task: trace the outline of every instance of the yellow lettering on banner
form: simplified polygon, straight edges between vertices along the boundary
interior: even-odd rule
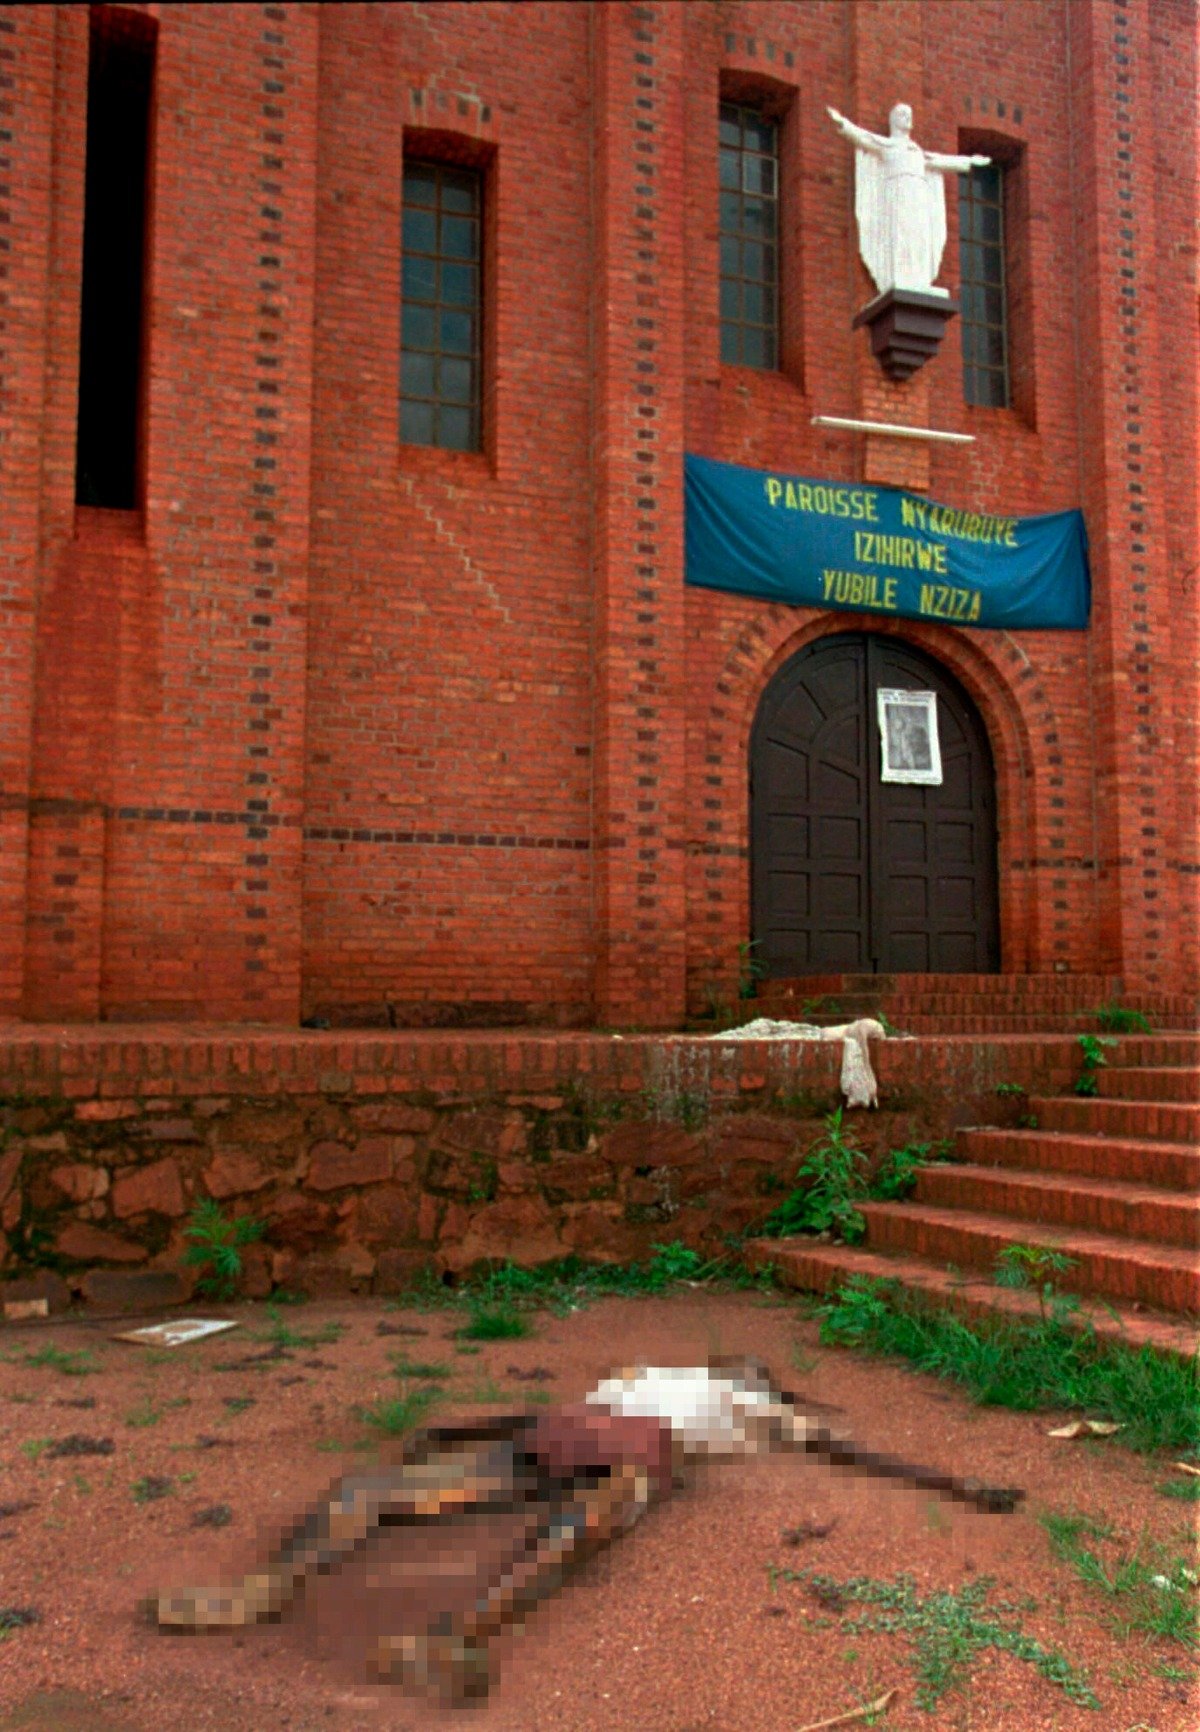
[[[919,596],[919,612],[930,617],[971,623],[981,616],[982,592],[941,585],[921,584]]]
[[[897,580],[893,578],[881,579],[876,574],[826,568],[822,572],[823,600],[842,606],[855,606],[873,609],[877,611],[896,610],[896,590]]]
[[[871,490],[830,486],[782,479],[769,475],[763,480],[768,506],[872,523],[878,522],[877,495]]]
[[[888,565],[910,570],[936,571],[944,576],[948,571],[946,548],[941,544],[932,544],[915,538],[881,534],[857,529],[854,533],[854,557],[860,564]]]
[[[1019,545],[1016,533],[1019,520],[964,512],[934,505],[926,506],[919,502],[902,497],[900,501],[902,523],[907,527],[914,527],[939,535],[986,544],[1004,545],[1015,550]]]

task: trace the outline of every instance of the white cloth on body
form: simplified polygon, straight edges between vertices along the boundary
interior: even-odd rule
[[[690,1453],[719,1455],[743,1453],[747,1441],[745,1417],[777,1406],[778,1399],[767,1390],[756,1390],[722,1377],[707,1367],[638,1367],[626,1375],[604,1379],[584,1398],[588,1404],[604,1407],[616,1415],[656,1419],[667,1425]]]

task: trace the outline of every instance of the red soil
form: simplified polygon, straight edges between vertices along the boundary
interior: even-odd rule
[[[0,1338],[1,1503],[34,1505],[0,1519],[0,1605],[34,1606],[41,1619],[0,1639],[0,1732],[232,1732],[416,1732],[466,1723],[481,1731],[787,1732],[852,1708],[897,1685],[888,1732],[937,1726],[984,1732],[1193,1731],[1200,1721],[1194,1664],[1180,1646],[1112,1632],[1109,1603],[1052,1556],[1038,1511],[1079,1510],[1116,1528],[1110,1553],[1145,1533],[1191,1561],[1195,1548],[1190,1509],[1154,1491],[1172,1470],[1109,1441],[1060,1442],[1045,1435],[1057,1416],[978,1409],[958,1393],[906,1370],[817,1345],[816,1328],[790,1301],[686,1289],[665,1298],[604,1301],[564,1319],[540,1313],[533,1338],[460,1352],[458,1311],[389,1311],[381,1301],[313,1304],[280,1312],[289,1328],[317,1332],[332,1319],[346,1325],[340,1338],[229,1371],[220,1367],[265,1350],[252,1336],[270,1322],[260,1305],[230,1308],[243,1327],[211,1342],[157,1354],[110,1339],[119,1323],[87,1317],[8,1327]],[[364,1656],[374,1634],[397,1631],[468,1590],[481,1537],[449,1539],[436,1550],[396,1530],[339,1574],[319,1580],[299,1610],[280,1625],[200,1638],[163,1636],[137,1618],[138,1598],[152,1588],[214,1581],[249,1567],[261,1538],[320,1493],[337,1472],[364,1466],[354,1405],[397,1394],[388,1352],[449,1364],[447,1414],[480,1406],[478,1385],[492,1378],[517,1404],[531,1391],[573,1400],[609,1365],[636,1358],[685,1363],[719,1350],[762,1356],[783,1382],[843,1408],[863,1443],[997,1483],[1026,1486],[1029,1505],[1014,1517],[993,1517],[787,1456],[709,1467],[500,1644],[498,1681],[485,1707],[453,1714],[369,1681]],[[890,1579],[907,1570],[922,1591],[994,1577],[993,1600],[1037,1602],[1021,1615],[1026,1632],[1087,1668],[1102,1711],[1077,1707],[1029,1665],[985,1649],[965,1693],[945,1696],[935,1716],[918,1709],[909,1647],[902,1636],[845,1632],[842,1618],[794,1583],[769,1584],[769,1566]],[[91,1348],[99,1373],[77,1378],[27,1364],[27,1350]],[[114,1439],[112,1455],[59,1459],[22,1446],[77,1433]],[[139,1504],[132,1486],[154,1475],[174,1482],[167,1496]],[[193,1525],[198,1512],[224,1502],[234,1514],[225,1529]]]

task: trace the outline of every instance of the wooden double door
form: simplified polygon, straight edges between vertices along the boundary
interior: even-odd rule
[[[752,918],[757,957],[771,977],[819,973],[992,972],[1000,967],[994,770],[986,729],[973,703],[947,670],[922,652],[891,638],[856,632],[822,639],[799,652],[775,675],[761,702],[751,741],[751,830]],[[876,694],[880,688],[935,692],[943,779],[939,786],[883,783]]]

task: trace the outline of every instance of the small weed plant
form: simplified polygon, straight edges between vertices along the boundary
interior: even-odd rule
[[[860,1576],[843,1581],[809,1570],[772,1572],[772,1582],[782,1580],[802,1585],[821,1604],[843,1616],[842,1631],[848,1635],[876,1632],[902,1635],[909,1640],[917,1683],[914,1700],[927,1713],[938,1713],[943,1697],[967,1690],[975,1662],[985,1648],[1008,1654],[1030,1665],[1078,1706],[1099,1710],[1100,1704],[1084,1671],[1074,1666],[1060,1650],[1046,1647],[1024,1632],[1019,1614],[1034,1609],[1033,1603],[987,1602],[994,1582],[983,1576],[960,1587],[919,1594],[913,1577],[902,1573],[890,1582]],[[872,1609],[845,1618],[844,1613],[850,1604]]]
[[[947,1139],[935,1144],[911,1142],[886,1154],[868,1188],[870,1197],[885,1201],[902,1200],[910,1195],[915,1187],[918,1173],[925,1166],[953,1160],[954,1144]]]
[[[1095,1018],[1102,1030],[1113,1034],[1154,1033],[1152,1023],[1142,1012],[1122,1006],[1114,1000],[1092,1010],[1089,1014]]]
[[[1168,1449],[1184,1455],[1200,1451],[1200,1378],[1197,1361],[1101,1341],[1088,1320],[1070,1322],[1053,1306],[1040,1319],[987,1318],[968,1324],[952,1313],[924,1305],[896,1283],[858,1276],[819,1308],[822,1341],[903,1359],[922,1370],[963,1386],[978,1403],[1029,1411],[1038,1409],[1073,1410],[1122,1425],[1121,1442],[1139,1451]]]
[[[41,1621],[41,1614],[36,1608],[11,1605],[0,1606],[0,1641],[16,1630],[33,1625]]]
[[[1200,1478],[1190,1478],[1160,1482],[1155,1489],[1159,1494],[1178,1501],[1189,1503],[1200,1502]]]
[[[843,1128],[841,1108],[826,1116],[826,1135],[812,1146],[796,1176],[810,1181],[807,1186],[798,1186],[772,1211],[761,1231],[780,1236],[806,1232],[829,1232],[850,1244],[863,1238],[866,1224],[856,1204],[865,1199],[900,1201],[912,1193],[921,1167],[953,1159],[953,1143],[947,1139],[937,1143],[911,1142],[888,1152],[871,1181],[865,1177],[867,1158]]]
[[[401,1378],[413,1378],[418,1380],[439,1382],[453,1375],[452,1367],[444,1362],[424,1362],[411,1360],[402,1354],[391,1354],[390,1358],[394,1375]]]
[[[293,1327],[280,1317],[275,1299],[266,1305],[269,1322],[267,1328],[253,1331],[252,1339],[268,1343],[281,1354],[293,1349],[308,1349],[331,1344],[339,1339],[347,1326],[339,1320],[330,1320],[318,1327],[306,1329]]]
[[[234,1296],[243,1269],[242,1252],[246,1246],[260,1238],[265,1230],[265,1223],[246,1216],[230,1219],[214,1199],[203,1199],[196,1202],[183,1235],[192,1240],[184,1254],[184,1262],[207,1271],[197,1281],[198,1290],[218,1300],[227,1301]]]
[[[1074,1093],[1083,1096],[1096,1096],[1098,1092],[1097,1071],[1108,1064],[1103,1050],[1117,1046],[1115,1039],[1085,1034],[1078,1036],[1083,1068],[1074,1086]]]
[[[437,1386],[428,1385],[405,1391],[398,1397],[379,1401],[357,1410],[358,1417],[371,1428],[388,1437],[402,1436],[419,1426],[443,1395]]]
[[[150,1475],[145,1476],[134,1482],[131,1489],[134,1501],[139,1504],[156,1501],[171,1495],[175,1482],[169,1477]]]
[[[1077,1266],[1077,1260],[1049,1246],[1015,1244],[1006,1247],[996,1258],[994,1276],[997,1285],[1014,1289],[1036,1289],[1043,1325],[1052,1314],[1061,1320],[1078,1309],[1078,1301],[1059,1292],[1056,1279]]]
[[[483,1303],[473,1309],[469,1321],[460,1332],[463,1338],[471,1340],[499,1340],[524,1338],[532,1334],[532,1326],[527,1316],[512,1305],[501,1303]]]
[[[760,940],[748,940],[738,944],[738,961],[739,965],[738,996],[740,1000],[751,1000],[757,997],[758,982],[766,975],[766,965],[754,954],[760,945]]]
[[[138,1428],[149,1427],[157,1424],[162,1417],[161,1411],[147,1398],[142,1400],[124,1416],[126,1426]]]
[[[768,1236],[830,1232],[849,1244],[861,1240],[865,1233],[865,1220],[855,1204],[868,1194],[865,1173],[867,1157],[844,1128],[842,1107],[825,1117],[825,1134],[813,1144],[797,1170],[797,1178],[808,1183],[797,1186],[771,1213],[761,1229]]]

